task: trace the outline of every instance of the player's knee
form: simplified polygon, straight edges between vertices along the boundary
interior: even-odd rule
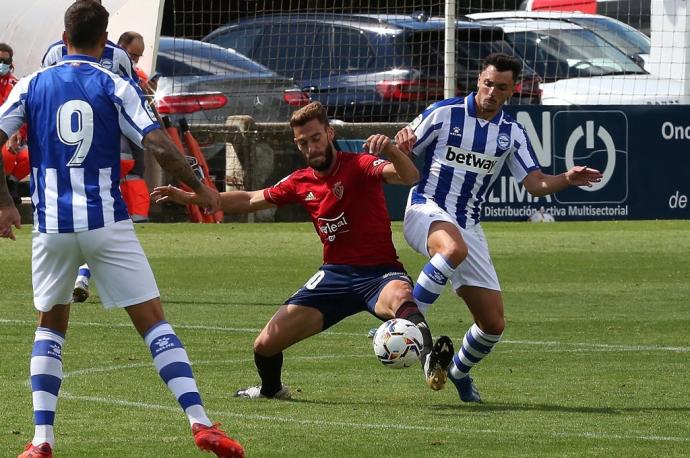
[[[383,308],[387,315],[389,315],[389,319],[397,315],[397,312],[400,307],[406,304],[416,304],[412,292],[412,286],[404,282],[403,284],[391,291],[387,303]]]
[[[269,357],[279,353],[282,349],[276,349],[275,343],[270,341],[271,340],[262,334],[255,339],[253,348],[254,352],[262,356]]]
[[[446,243],[444,247],[439,251],[452,265],[456,267],[464,261],[468,254],[468,249],[466,245],[463,241],[452,241],[447,243]]]
[[[505,328],[505,318],[502,316],[498,316],[493,318],[482,323],[478,324],[481,330],[487,334],[496,335],[500,335],[504,332]]]

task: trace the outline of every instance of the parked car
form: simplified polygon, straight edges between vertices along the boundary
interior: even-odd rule
[[[195,40],[167,37],[161,37],[158,52],[155,71],[150,78],[157,85],[154,100],[159,112],[170,117],[174,123],[184,116],[190,124],[201,123],[224,125],[229,115],[248,115],[258,122],[287,122],[292,112],[310,102],[309,95],[303,91],[289,78],[281,76],[235,51]],[[201,144],[202,151],[208,162],[210,172],[220,190],[225,188],[225,143]]]
[[[603,15],[564,11],[547,12],[535,11],[500,11],[496,12],[470,14],[466,16],[473,20],[480,20],[514,18],[558,20],[570,22],[591,30],[633,59],[638,65],[643,66],[648,59],[651,47],[651,41],[648,36],[636,29],[616,19]]]
[[[301,13],[292,15],[278,14],[244,19],[235,24],[220,27],[201,40],[235,49],[278,73],[291,77],[304,89],[309,90],[312,99],[321,101],[327,108],[331,117],[349,122],[399,122],[411,120],[432,102],[443,98],[444,46],[444,18],[423,16],[316,14]],[[494,27],[486,27],[466,21],[458,21],[456,30],[457,50],[456,68],[457,94],[465,94],[475,89],[481,60],[493,51],[514,52],[504,39],[501,30]],[[526,65],[521,83],[513,103],[540,103],[539,76]]]
[[[537,71],[544,81],[541,86],[543,91],[542,103],[551,105],[644,104],[672,104],[687,103],[682,82],[675,80],[661,78],[651,75],[618,49],[592,31],[576,24],[557,20],[518,18],[480,20],[481,23],[499,27],[504,31],[506,37],[529,65]]]
[[[184,115],[190,123],[224,123],[229,115],[250,115],[257,121],[266,122],[288,121],[291,113],[310,101],[307,93],[303,91],[289,78],[281,76],[235,51],[195,40],[167,37],[161,37],[157,56],[155,72],[150,78],[157,84],[155,102],[159,112],[166,115]]]
[[[648,36],[650,35],[651,0],[525,0],[520,4],[519,9],[530,11],[563,11],[580,12],[604,15],[626,23]]]

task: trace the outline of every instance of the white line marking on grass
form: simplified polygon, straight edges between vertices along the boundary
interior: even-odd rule
[[[314,420],[298,419],[291,417],[287,417],[260,415],[250,415],[218,411],[207,411],[211,416],[222,416],[247,420],[269,421],[321,427],[327,426],[369,430],[400,430],[434,432],[455,434],[459,432],[474,434],[507,435],[530,436],[542,437],[548,435],[555,438],[579,438],[605,440],[639,440],[655,442],[667,442],[690,443],[690,438],[686,437],[664,436],[646,436],[611,434],[588,432],[575,433],[561,432],[534,432],[463,428],[459,425],[452,428],[395,424],[379,424]],[[180,412],[179,407],[175,407],[92,396],[78,396],[63,392],[60,396],[65,399],[137,408],[148,410],[160,410],[172,412]]]
[[[587,343],[548,341],[514,340],[507,339],[501,340],[501,344],[536,346],[563,347],[571,347],[583,349],[596,349],[618,351],[629,351],[633,352],[652,351],[662,351],[669,352],[686,353],[690,352],[690,347],[666,346],[644,345],[612,344]],[[245,333],[257,333],[261,330],[257,328],[238,328],[218,326],[195,325],[173,324],[173,328],[209,331],[215,331]],[[129,323],[116,323],[82,322],[77,321],[70,322],[70,326],[102,327],[113,328],[130,328],[133,326]],[[355,337],[365,337],[365,333],[338,332],[336,331],[326,331],[320,334],[329,335]],[[0,324],[22,324],[35,325],[36,321],[24,320],[14,320],[0,319]]]
[[[550,341],[537,341],[515,340],[510,340],[502,340],[501,343],[520,345],[545,346],[568,346],[582,348],[600,349],[626,351],[657,351],[680,352],[685,353],[690,352],[690,347],[654,346],[656,345],[636,345],[614,344],[579,343],[577,343]]]

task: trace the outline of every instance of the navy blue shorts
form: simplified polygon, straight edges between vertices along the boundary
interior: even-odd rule
[[[387,283],[394,280],[402,280],[412,285],[412,280],[403,269],[397,266],[383,266],[357,267],[345,265],[333,265],[325,264],[291,297],[285,303],[312,307],[321,311],[324,317],[324,330],[332,326],[347,317],[362,311],[367,311],[375,316],[374,308],[380,293]]]

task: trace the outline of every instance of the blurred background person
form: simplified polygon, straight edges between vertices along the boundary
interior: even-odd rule
[[[13,135],[2,147],[2,157],[4,169],[7,180],[7,185],[15,205],[18,207],[21,203],[18,187],[18,182],[22,180],[28,176],[30,167],[29,163],[28,150],[24,141],[26,137],[26,127],[23,125],[19,132]],[[0,43],[0,105],[4,102],[17,82],[17,78],[13,74],[13,60],[14,52],[10,45],[4,43]]]

